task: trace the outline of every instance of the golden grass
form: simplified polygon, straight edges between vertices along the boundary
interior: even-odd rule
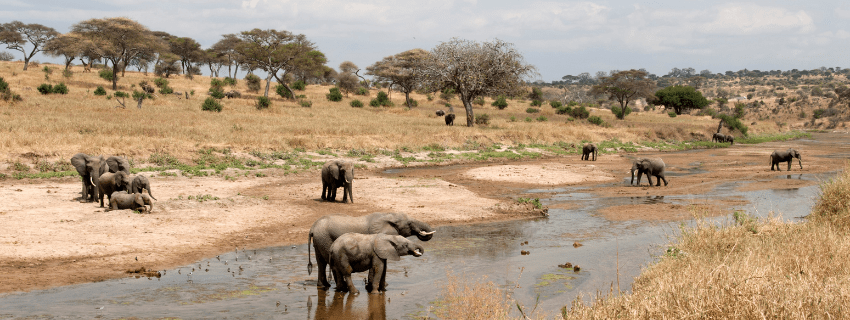
[[[0,162],[15,161],[25,153],[39,157],[66,159],[78,152],[122,155],[142,160],[156,152],[167,152],[181,159],[190,159],[198,149],[210,147],[227,148],[237,152],[303,149],[364,149],[368,150],[410,148],[416,149],[435,143],[447,148],[460,148],[469,141],[485,144],[497,143],[511,145],[519,144],[592,141],[601,141],[616,137],[623,142],[662,139],[689,140],[708,136],[716,127],[717,122],[706,117],[681,116],[674,119],[658,112],[632,113],[625,121],[615,120],[609,110],[593,109],[591,115],[598,115],[613,126],[606,129],[580,120],[570,122],[545,103],[538,114],[526,114],[529,101],[511,100],[506,110],[495,109],[488,98],[484,106],[475,106],[476,114],[488,113],[492,120],[488,126],[464,127],[464,111],[456,97],[451,102],[459,116],[455,127],[448,127],[433,112],[445,108],[445,101],[427,101],[426,96],[415,93],[411,96],[419,102],[419,107],[408,110],[403,105],[403,94],[394,91],[391,96],[396,107],[374,108],[367,105],[377,91],[370,91],[371,97],[352,95],[341,102],[330,102],[325,98],[330,86],[309,85],[305,91],[297,92],[313,103],[311,108],[301,107],[297,101],[285,100],[273,95],[271,109],[257,110],[254,106],[256,94],[248,93],[243,79],[235,88],[243,93],[243,99],[223,99],[224,110],[220,113],[202,111],[201,106],[209,88],[209,77],[196,76],[193,81],[177,75],[168,79],[175,91],[196,91],[189,100],[170,95],[144,101],[142,109],[135,108],[135,103],[128,101],[126,109],[117,108],[116,100],[92,94],[97,86],[103,86],[111,95],[110,83],[98,77],[96,70],[86,74],[81,67],[71,67],[75,74],[69,79],[62,78],[61,66],[49,64],[23,71],[21,62],[0,62],[0,74],[24,100],[14,104],[0,103]],[[156,79],[153,74],[146,75],[129,71],[118,82],[120,91],[132,92],[140,81]],[[71,91],[66,95],[41,95],[34,89],[41,83],[55,84],[65,82]],[[348,102],[357,98],[365,103],[364,108],[351,108]],[[44,80],[43,66],[55,68],[48,82]],[[546,115],[548,122],[524,122],[526,117],[535,118]],[[765,127],[761,132],[777,130]]]
[[[439,306],[434,313],[441,319],[480,319],[484,320],[497,319],[509,319],[511,305],[504,291],[499,288],[491,281],[487,281],[485,277],[472,280],[465,276],[459,277],[449,272],[444,282],[438,302]]]

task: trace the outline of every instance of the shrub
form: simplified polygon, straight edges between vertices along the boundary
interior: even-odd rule
[[[216,78],[211,78],[210,82],[210,86],[213,87],[222,87],[226,84],[221,80]]]
[[[161,77],[154,79],[154,81],[153,81],[156,86],[160,88],[167,86],[168,86],[169,82],[167,79]]]
[[[306,83],[300,80],[293,82],[291,86],[292,89],[301,91],[305,90],[306,86]]]
[[[205,111],[210,111],[221,112],[222,110],[222,105],[217,99],[212,97],[207,97],[209,98],[206,98],[202,105],[202,110]]]
[[[0,99],[4,100],[5,101],[21,101],[22,99],[20,95],[18,94],[13,93],[9,88],[9,84],[1,77],[0,78]]]
[[[534,100],[542,100],[542,91],[540,88],[534,87],[533,86],[532,91],[529,95],[528,98]]]
[[[389,106],[393,106],[393,104],[389,99],[387,93],[383,92],[384,91],[379,91],[376,98],[370,101],[370,105],[374,107],[384,106],[389,107]]]
[[[510,122],[516,122],[517,120],[515,116],[511,116],[509,119]]]
[[[825,112],[825,110],[823,109],[817,109],[813,111],[813,119],[817,119],[822,118]]]
[[[533,106],[542,106],[542,101],[540,100],[533,100],[530,105]]]
[[[257,98],[257,102],[255,106],[255,107],[259,110],[265,109],[270,107],[270,99],[264,96],[258,96]]]
[[[526,122],[531,122],[534,120],[530,117],[527,117],[523,120]]]
[[[441,92],[440,97],[440,98],[444,100],[449,101],[454,97],[455,93],[455,92],[454,88],[446,88]]]
[[[350,102],[350,106],[353,107],[357,108],[361,108],[363,107],[363,103],[359,100],[355,99]]]
[[[544,122],[548,120],[549,119],[545,116],[544,115],[540,115],[536,120],[539,122]]]
[[[673,111],[669,111],[668,114],[669,117],[674,118],[677,116],[675,112]]]
[[[560,106],[556,108],[556,114],[570,114],[572,111],[572,107],[570,106]]]
[[[356,91],[355,94],[357,95],[368,96],[369,94],[369,90],[363,87],[359,87]]]
[[[223,80],[223,82],[225,85],[232,86],[236,85],[237,83],[236,79],[229,77],[225,77]]]
[[[428,101],[433,101],[433,96],[431,94],[427,94],[426,97]]]
[[[603,125],[604,121],[598,116],[589,116],[587,120],[588,122],[596,125],[599,126]]]
[[[551,107],[556,109],[561,107],[562,105],[562,103],[558,101],[550,101],[550,103],[549,103]]]
[[[52,93],[63,94],[67,94],[69,91],[68,87],[63,83],[60,83],[52,87]]]
[[[312,106],[312,102],[308,100],[303,100],[298,103],[302,106],[300,107],[304,107],[308,108]]]
[[[3,52],[0,52],[0,61],[10,61],[14,60],[14,56],[10,53],[5,51],[1,51]]]
[[[210,97],[217,99],[223,99],[225,96],[224,92],[222,91],[220,87],[214,87],[210,89],[209,93]]]
[[[117,91],[113,93],[115,97],[126,98],[130,97],[130,95],[124,92],[120,91]]]
[[[173,92],[173,88],[170,87],[166,85],[167,86],[162,86],[159,91],[161,95],[162,94],[172,94]]]
[[[330,101],[332,101],[337,102],[342,100],[343,96],[339,88],[338,87],[334,87],[329,89],[329,92],[330,93],[326,94],[326,98]]]
[[[73,76],[73,72],[69,69],[64,69],[62,73],[63,77],[67,78],[71,78]]]
[[[257,76],[252,74],[248,74],[244,79],[246,82],[246,86],[247,84],[248,91],[254,92],[258,92],[260,90],[261,86],[261,79]]]
[[[485,114],[480,114],[475,116],[475,120],[474,121],[476,124],[485,125],[489,124],[490,118],[490,117],[488,114],[484,113]]]
[[[53,90],[51,85],[47,84],[42,84],[37,87],[37,91],[44,95],[52,93]]]
[[[530,107],[526,109],[526,112],[529,113],[537,113],[541,110],[534,108],[530,108]]]
[[[275,88],[275,92],[280,96],[287,99],[291,99],[293,97],[292,92],[289,91],[284,85],[280,84],[278,84]]]
[[[586,119],[589,117],[589,113],[591,113],[583,106],[582,106],[578,108],[573,108],[570,113],[571,116],[578,119]]]
[[[113,81],[114,77],[112,70],[108,69],[101,69],[99,72],[99,77],[100,77],[105,80],[109,81]]]
[[[483,97],[477,97],[473,102],[473,104],[480,105],[478,106],[483,106],[485,103],[485,101]]]
[[[418,101],[415,100],[411,98],[407,101],[406,102],[406,103],[409,108],[416,107],[418,106]]]
[[[495,106],[499,109],[502,110],[508,107],[508,104],[505,96],[499,95],[496,100],[490,105]]]
[[[153,97],[152,95],[145,92],[142,92],[134,90],[132,96],[134,100],[138,100],[139,98],[146,99],[153,99]]]
[[[631,108],[627,106],[623,108],[622,108],[618,106],[612,106],[611,110],[613,114],[618,118],[616,119],[624,119],[627,115],[631,113]]]

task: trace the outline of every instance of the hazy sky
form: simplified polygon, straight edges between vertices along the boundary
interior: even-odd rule
[[[537,67],[543,81],[559,80],[563,75],[589,72],[644,68],[659,75],[667,74],[673,67],[720,72],[744,69],[770,70],[811,69],[822,67],[850,67],[850,1],[809,1],[787,0],[739,2],[705,1],[508,1],[444,0],[424,1],[258,0],[74,1],[3,0],[0,22],[19,21],[44,24],[64,33],[75,23],[88,19],[123,16],[136,20],[151,29],[194,38],[206,48],[219,40],[222,34],[235,33],[255,28],[285,30],[306,35],[329,59],[328,65],[337,68],[342,61],[350,60],[363,69],[386,56],[415,48],[431,49],[441,42],[456,37],[479,41],[489,41],[496,38],[515,44],[528,63]],[[59,61],[41,56],[35,59],[42,61]],[[6,50],[20,59],[21,52]]]

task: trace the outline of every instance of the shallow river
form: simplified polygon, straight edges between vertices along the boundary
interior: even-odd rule
[[[725,184],[699,196],[633,197],[597,198],[577,188],[555,189],[555,195],[541,200],[546,205],[562,202],[580,203],[573,210],[551,209],[549,217],[532,220],[440,227],[432,240],[424,243],[425,255],[417,258],[408,256],[397,262],[391,262],[387,273],[388,291],[382,295],[361,294],[354,296],[319,290],[315,286],[315,274],[307,276],[307,249],[306,244],[227,253],[170,271],[158,278],[127,278],[0,296],[0,317],[77,318],[114,318],[135,316],[141,318],[179,317],[184,318],[262,318],[315,319],[351,318],[393,319],[434,316],[435,301],[450,271],[455,276],[479,280],[483,276],[503,288],[529,310],[538,302],[538,308],[552,315],[580,294],[586,301],[589,295],[617,288],[619,263],[619,288],[628,291],[633,278],[656,257],[664,252],[668,236],[674,235],[681,222],[609,221],[595,214],[601,207],[645,203],[689,204],[694,199],[738,197],[751,203],[737,208],[762,217],[774,211],[793,221],[808,213],[818,192],[817,186],[794,189],[741,192],[734,190],[740,184]],[[818,175],[794,173],[781,178],[823,180],[834,174]],[[567,262],[581,266],[578,272],[557,267]],[[365,273],[353,276],[360,290]],[[551,196],[552,189],[526,190]],[[727,216],[714,219],[722,223],[731,219]],[[583,246],[573,247],[578,240]]]

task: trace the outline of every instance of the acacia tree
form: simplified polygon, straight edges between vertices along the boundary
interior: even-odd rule
[[[185,75],[190,76],[192,75],[191,69],[192,63],[199,62],[204,58],[205,54],[204,51],[200,49],[200,44],[191,38],[185,37],[171,37],[168,41],[170,52],[180,57],[181,69]]]
[[[413,49],[395,55],[386,57],[382,60],[375,63],[367,68],[367,75],[375,76],[375,80],[381,82],[389,82],[397,86],[405,94],[406,104],[410,108],[410,99],[409,94],[420,86],[422,82],[423,76],[424,63],[428,56],[428,52],[422,49]]]
[[[321,52],[317,50],[312,50],[294,60],[294,67],[291,71],[295,78],[306,83],[313,79],[320,78],[323,74],[325,70],[325,64],[327,60],[326,56]]]
[[[619,119],[623,119],[631,110],[628,106],[629,102],[636,99],[651,97],[656,86],[655,81],[647,78],[647,72],[633,69],[632,70],[616,72],[609,76],[600,79],[600,83],[592,86],[589,93],[592,95],[607,95],[609,100],[616,101],[621,105],[618,109],[611,109]]]
[[[224,63],[228,66],[228,77],[235,78],[239,68],[240,64],[244,63],[244,58],[239,49],[243,40],[234,34],[225,34],[222,39],[215,43],[211,48],[222,56],[225,61]]]
[[[266,85],[264,96],[268,97],[270,82],[273,77],[291,93],[291,88],[281,79],[298,67],[297,63],[303,63],[304,56],[315,50],[313,43],[307,40],[303,34],[296,35],[287,31],[279,31],[272,29],[263,30],[256,28],[250,31],[244,31],[240,33],[240,37],[243,41],[239,49],[247,62],[267,72]],[[277,76],[279,71],[283,71],[283,75]]]
[[[8,49],[12,49],[20,51],[24,54],[24,65],[23,70],[27,70],[29,61],[37,53],[43,50],[43,46],[48,42],[61,34],[54,29],[40,24],[25,24],[19,21],[11,22],[0,25],[0,43],[6,44]],[[25,46],[28,41],[33,47],[29,54],[26,51]]]
[[[65,33],[67,34],[62,34],[45,43],[43,52],[51,56],[63,56],[65,68],[66,70],[70,68],[70,64],[77,58],[82,59],[86,53],[97,50],[97,48],[91,40],[87,39],[76,33]]]
[[[220,52],[212,48],[204,50],[204,55],[201,61],[205,64],[207,64],[211,72],[210,77],[218,77],[219,71],[220,69],[227,61],[226,57]]]
[[[96,43],[101,50],[103,57],[112,63],[113,76],[112,81],[112,89],[117,91],[117,84],[119,67],[128,65],[131,60],[139,54],[154,51],[162,51],[163,42],[143,25],[128,18],[118,17],[117,18],[91,19],[72,25],[72,32],[78,33]]]
[[[476,98],[487,95],[502,94],[512,95],[520,91],[524,84],[524,80],[536,74],[536,70],[533,66],[524,63],[522,55],[514,48],[513,44],[496,39],[492,42],[486,42],[480,43],[468,40],[454,38],[448,42],[444,42],[433,49],[425,60],[424,67],[422,72],[427,86],[430,90],[441,91],[446,88],[452,88],[458,93],[466,111],[467,126],[472,127],[474,123],[474,116],[471,102]]]
[[[710,103],[701,93],[694,88],[689,86],[671,86],[657,91],[654,95],[657,105],[661,105],[667,108],[673,108],[676,114],[681,114],[682,111],[688,109],[702,109]]]

